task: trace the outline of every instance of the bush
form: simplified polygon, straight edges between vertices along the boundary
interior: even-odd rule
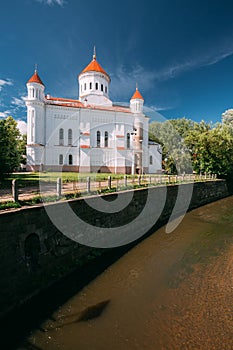
[[[13,208],[20,208],[21,206],[18,202],[8,201],[10,202],[0,203],[0,210],[8,209]]]

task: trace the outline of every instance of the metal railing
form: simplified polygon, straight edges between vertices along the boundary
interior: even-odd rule
[[[217,179],[216,174],[208,174],[193,174],[171,175],[160,175],[156,174],[150,175],[142,175],[128,176],[126,175],[116,179],[109,175],[106,179],[97,180],[90,177],[81,178],[77,181],[70,181],[62,182],[61,178],[57,178],[57,181],[44,182],[42,181],[35,185],[21,188],[18,184],[18,180],[14,180],[3,186],[0,185],[0,202],[15,201],[28,201],[38,199],[38,203],[44,199],[54,201],[63,198],[69,198],[93,194],[102,194],[108,192],[117,192],[137,188],[161,186],[193,182],[208,181],[212,181]]]

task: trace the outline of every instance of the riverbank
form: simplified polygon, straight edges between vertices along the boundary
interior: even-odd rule
[[[232,291],[233,283],[233,272],[232,268],[233,258],[233,196],[194,210],[186,215],[179,227],[172,234],[167,234],[164,227],[139,244],[88,285],[80,292],[50,315],[48,320],[40,324],[40,328],[33,332],[19,349],[42,349],[46,350],[65,349],[73,350],[80,349],[111,350],[128,349],[171,350],[192,349],[219,350],[232,349],[233,309]],[[83,322],[79,322],[79,317],[86,308],[107,300],[110,302],[99,317]]]

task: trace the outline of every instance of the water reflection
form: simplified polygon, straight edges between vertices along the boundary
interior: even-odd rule
[[[166,234],[164,227],[134,248],[55,312],[51,316],[40,328],[33,332],[21,349],[64,349],[68,350],[91,349],[95,350],[144,349],[158,350],[167,349],[233,349],[232,337],[233,321],[232,283],[233,279],[232,265],[233,261],[233,237],[232,233],[233,221],[233,198],[231,197],[195,210],[187,214],[181,225],[171,234]]]

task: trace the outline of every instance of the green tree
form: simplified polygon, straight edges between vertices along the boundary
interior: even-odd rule
[[[0,120],[0,175],[1,177],[5,174],[13,171],[19,167],[21,158],[21,154],[22,150],[20,141],[22,138],[19,130],[17,127],[17,122],[11,117],[7,117],[7,118]]]
[[[190,172],[192,167],[191,162],[190,153],[184,141],[185,136],[189,133],[190,129],[194,128],[195,123],[192,121],[185,118],[169,120],[161,123],[159,122],[152,122],[149,127],[149,137],[150,139],[159,143],[162,145],[163,153],[162,157],[163,161],[163,167],[166,172],[171,173],[175,173]]]
[[[199,128],[192,130],[185,140],[186,143],[191,150],[192,156],[193,167],[196,172],[201,172],[214,173],[221,177],[233,178],[233,129],[230,125],[222,124],[217,124],[212,128],[207,123],[206,125],[202,124]]]
[[[204,173],[204,172],[217,174],[220,177],[233,178],[233,125],[227,123],[212,125],[203,121],[199,123],[183,118],[180,119],[172,120],[161,123],[155,122],[151,123],[149,129],[149,135],[151,139],[160,143],[163,148],[163,165],[165,170],[170,173],[180,172],[184,171],[188,172],[193,171]]]
[[[21,135],[20,134],[19,145],[19,149],[21,158],[20,159],[20,163],[25,165],[26,163],[26,149],[27,139],[27,135],[25,134]]]

